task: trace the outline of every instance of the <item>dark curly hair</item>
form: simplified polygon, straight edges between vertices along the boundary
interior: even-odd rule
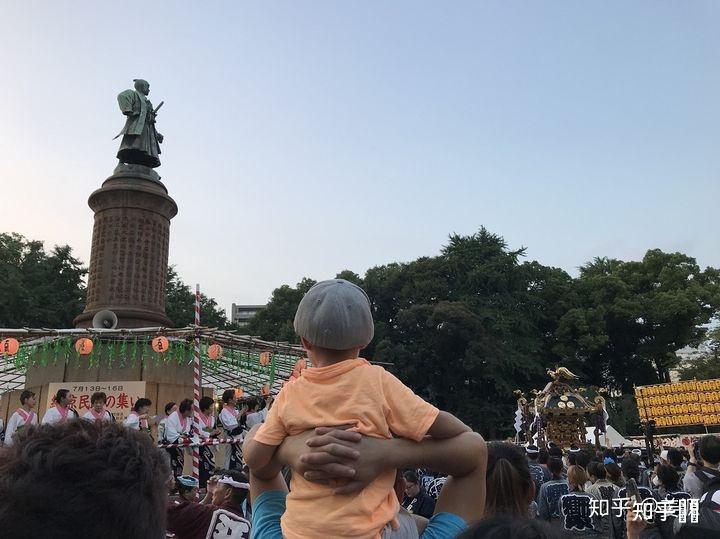
[[[114,423],[102,423],[74,420],[63,424],[32,427],[20,431],[14,445],[0,450],[0,528],[2,536],[10,538],[33,537],[52,537],[56,539],[67,539],[81,537],[101,537],[105,539],[148,538],[164,537],[167,499],[167,483],[170,472],[166,456],[158,449],[147,435]]]

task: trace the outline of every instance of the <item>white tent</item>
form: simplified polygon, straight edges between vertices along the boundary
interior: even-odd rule
[[[611,447],[626,446],[624,447],[636,445],[633,441],[627,439],[611,426],[607,424],[607,437]],[[586,427],[586,441],[591,444],[595,444],[594,427]],[[605,438],[601,433],[600,438],[600,444],[604,446],[605,444]]]

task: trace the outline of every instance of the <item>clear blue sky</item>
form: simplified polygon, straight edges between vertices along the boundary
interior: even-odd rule
[[[720,236],[717,229],[720,156],[720,3],[712,1],[524,2],[342,2],[293,0],[282,2],[4,2],[0,8],[0,121],[0,229],[55,243],[68,243],[88,262],[93,217],[86,198],[113,170],[118,141],[111,140],[124,122],[114,97],[137,77],[150,80],[152,102],[166,101],[157,126],[165,136],[160,173],[181,210],[171,226],[170,258],[188,284],[198,282],[228,310],[231,302],[265,302],[274,287],[308,276],[322,280],[347,267],[361,274],[370,266],[436,254],[451,232],[471,234],[482,225],[505,237],[511,247],[527,246],[528,258],[572,271],[596,255],[637,260],[649,247],[684,251],[704,265],[720,266]]]

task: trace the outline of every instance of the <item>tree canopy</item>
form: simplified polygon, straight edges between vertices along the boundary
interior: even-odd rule
[[[166,298],[165,307],[166,313],[172,322],[173,327],[183,327],[194,323],[194,317],[195,293],[192,288],[180,279],[174,266],[168,266],[166,281]],[[220,308],[214,298],[209,298],[201,293],[200,299],[201,325],[209,327],[216,327],[222,329],[233,329],[232,325],[228,320],[224,309]]]
[[[393,263],[370,268],[363,278],[348,270],[336,275],[361,285],[371,298],[376,336],[363,355],[369,359],[393,364],[388,368],[423,397],[452,412],[486,434],[497,436],[496,427],[510,426],[515,404],[512,390],[542,387],[546,382],[545,369],[563,364],[578,374],[586,387],[601,386],[631,394],[635,384],[669,381],[669,370],[678,364],[677,349],[702,342],[708,324],[720,306],[717,269],[700,270],[695,260],[683,254],[649,250],[640,263],[598,258],[582,267],[576,279],[560,269],[522,260],[524,249],[510,250],[502,238],[482,228],[471,236],[452,235],[437,257],[423,257],[408,263]],[[315,282],[306,278],[294,288],[285,284],[274,291],[268,307],[248,323],[247,331],[270,340],[298,342],[291,325],[302,294]],[[627,398],[608,407],[617,421],[627,425],[636,415]]]
[[[45,250],[42,242],[28,240],[19,234],[11,233],[0,233],[0,327],[71,327],[73,318],[83,311],[85,295],[83,279],[87,271],[77,259],[73,257],[71,248],[67,245],[54,247],[49,255]]]

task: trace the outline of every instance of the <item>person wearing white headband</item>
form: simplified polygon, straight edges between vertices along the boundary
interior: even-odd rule
[[[249,486],[247,478],[241,473],[235,470],[231,471],[223,470],[220,474],[212,477],[207,484],[207,493],[204,499],[200,503],[183,499],[170,505],[167,512],[167,528],[168,532],[175,534],[176,539],[202,539],[219,536],[241,539],[249,539],[250,527],[250,522],[245,516],[243,505],[249,493]],[[192,480],[192,478],[181,477],[177,481]]]

